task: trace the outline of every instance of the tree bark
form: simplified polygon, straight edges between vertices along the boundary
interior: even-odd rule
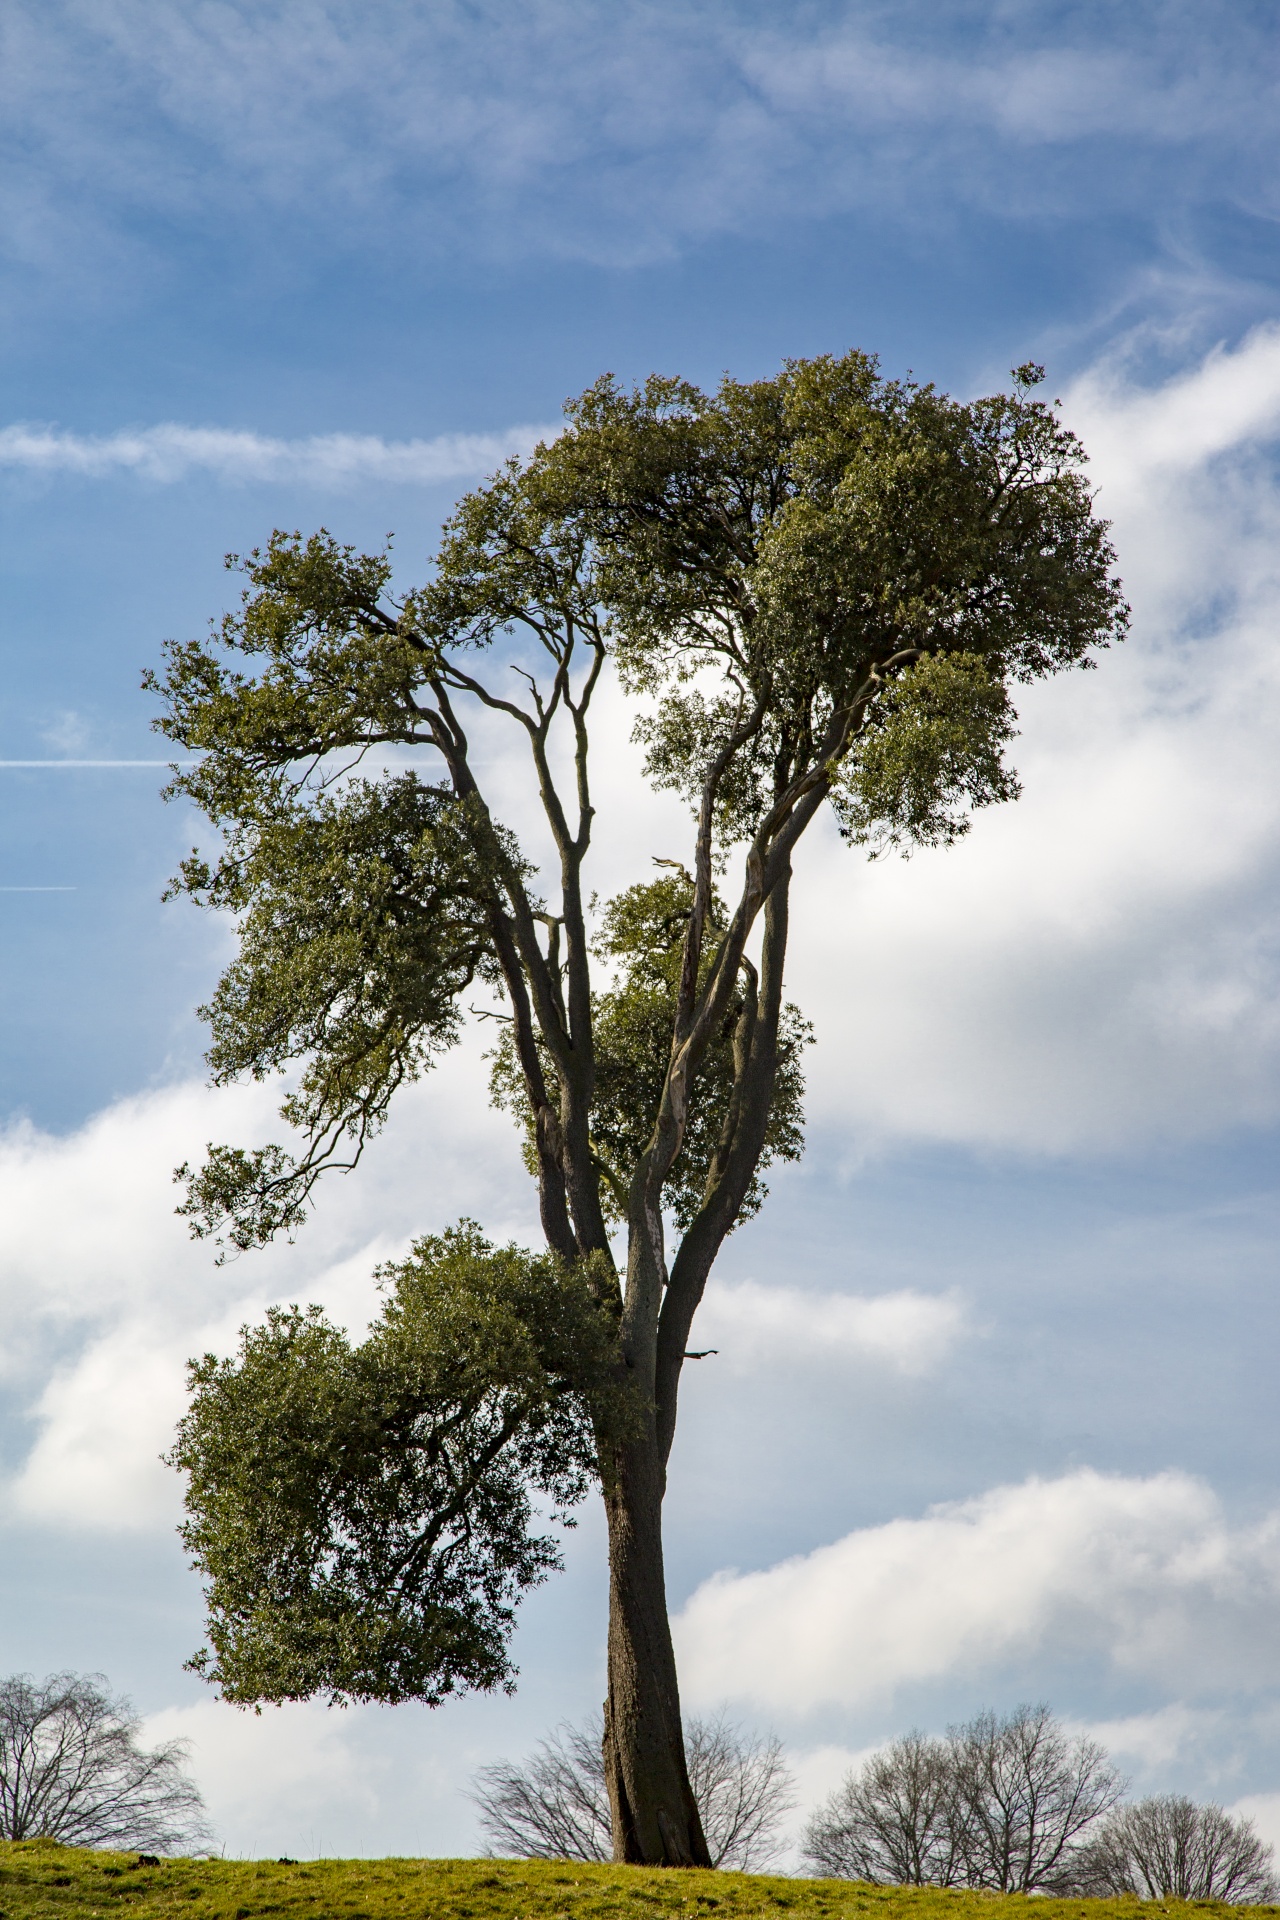
[[[667,1613],[661,1530],[663,1475],[655,1434],[651,1431],[616,1448],[604,1489],[609,1541],[610,1596],[608,1642],[608,1698],[605,1706],[604,1767],[611,1805],[615,1860],[636,1864],[707,1867],[712,1865],[687,1773],[675,1662]]]

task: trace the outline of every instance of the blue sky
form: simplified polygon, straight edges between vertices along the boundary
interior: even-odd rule
[[[818,831],[800,869],[794,992],[815,1021],[808,1156],[727,1249],[705,1312],[709,1360],[686,1392],[669,1506],[669,1572],[687,1699],[780,1732],[809,1802],[860,1752],[896,1732],[1037,1696],[1102,1736],[1136,1782],[1241,1804],[1280,1839],[1280,1430],[1275,1416],[1280,818],[1274,743],[1280,716],[1280,271],[1275,18],[1250,5],[463,5],[14,0],[5,15],[0,525],[5,683],[0,739],[0,765],[3,1275],[0,1279],[0,1669],[100,1668],[134,1697],[156,1735],[184,1734],[229,1852],[466,1851],[476,1843],[465,1779],[602,1696],[603,1544],[594,1510],[567,1544],[568,1569],[525,1608],[519,1694],[441,1709],[236,1715],[180,1669],[199,1636],[199,1596],[172,1534],[178,1491],[157,1461],[181,1400],[181,1362],[278,1298],[315,1298],[358,1327],[374,1262],[465,1208],[500,1234],[530,1234],[535,1216],[506,1123],[484,1106],[475,1035],[408,1097],[375,1157],[327,1196],[299,1243],[216,1271],[172,1218],[171,1166],[212,1137],[251,1139],[269,1120],[262,1092],[204,1090],[197,1006],[230,950],[226,931],[158,898],[196,826],[157,798],[159,769],[118,763],[158,757],[138,679],[166,636],[194,635],[233,595],[220,558],[286,525],[373,544],[394,528],[400,578],[420,574],[451,500],[601,372],[767,375],[783,357],[860,346],[966,394],[1037,358],[1086,441],[1136,613],[1132,640],[1095,674],[1036,690],[1024,704],[1020,805],[984,816],[961,848],[871,870]],[[624,706],[615,697],[597,885],[625,884],[686,831],[668,800],[640,801]],[[520,785],[495,756],[492,776],[515,810]]]

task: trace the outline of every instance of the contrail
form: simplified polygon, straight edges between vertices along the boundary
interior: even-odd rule
[[[251,431],[166,423],[99,436],[80,435],[51,425],[20,423],[0,428],[0,470],[101,479],[131,475],[166,485],[203,473],[236,484],[289,482],[342,489],[370,481],[415,486],[484,476],[512,456],[526,456],[540,440],[556,438],[560,427],[517,426],[492,434],[445,434],[431,438],[394,441],[375,436],[339,433],[296,439],[271,438]]]
[[[176,763],[169,760],[145,759],[65,759],[0,759],[0,769],[9,768],[165,768]]]

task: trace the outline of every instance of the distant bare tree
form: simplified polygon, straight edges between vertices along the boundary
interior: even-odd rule
[[[1101,1746],[1084,1738],[1069,1739],[1046,1705],[1020,1706],[1003,1719],[988,1711],[948,1734],[962,1816],[959,1844],[964,1860],[963,1885],[1005,1892],[1035,1892],[1056,1886],[1081,1835],[1118,1803],[1126,1785]]]
[[[876,1755],[848,1778],[809,1822],[802,1841],[805,1860],[821,1875],[895,1884],[955,1885],[960,1868],[954,1760],[949,1743],[913,1731]]]
[[[747,1734],[720,1715],[710,1720],[690,1718],[686,1738],[686,1755],[692,1789],[699,1810],[713,1866],[756,1871],[775,1862],[785,1842],[778,1830],[784,1817],[796,1806],[792,1777],[783,1760],[781,1743],[776,1737]]]
[[[471,1794],[480,1810],[481,1826],[494,1851],[525,1857],[608,1861],[612,1856],[610,1808],[604,1773],[602,1718],[596,1714],[580,1727],[561,1726],[522,1763],[498,1762],[477,1771]],[[690,1780],[714,1867],[757,1870],[775,1861],[783,1843],[777,1829],[796,1802],[777,1738],[747,1734],[720,1715],[710,1720],[686,1719],[686,1756]]]
[[[563,1725],[545,1739],[522,1764],[500,1761],[481,1768],[474,1777],[470,1794],[480,1811],[480,1823],[492,1851],[523,1857],[608,1861],[612,1851],[610,1809],[604,1778],[601,1718],[595,1715],[582,1727]]]
[[[873,1757],[847,1779],[810,1821],[802,1841],[806,1861],[823,1874],[894,1884],[926,1884],[1030,1892],[1057,1886],[1079,1836],[1116,1805],[1124,1785],[1100,1747],[1084,1739],[1070,1740],[1045,1706],[1022,1707],[1003,1719],[987,1712],[936,1740],[914,1732]]]
[[[199,1789],[182,1771],[185,1743],[174,1741],[147,1752],[138,1745],[139,1720],[125,1700],[110,1695],[103,1676],[57,1673],[39,1684],[28,1674],[0,1680],[0,1839],[47,1837],[74,1845],[171,1853],[207,1845],[210,1837]]]
[[[1115,1810],[1090,1842],[1080,1850],[1070,1878],[1070,1892],[1110,1897],[1132,1894],[1148,1899],[1215,1899],[1239,1905],[1269,1903],[1277,1898],[1272,1847],[1262,1841],[1249,1820],[1230,1816],[1218,1805],[1198,1806],[1183,1796],[1168,1795],[1149,1798]]]

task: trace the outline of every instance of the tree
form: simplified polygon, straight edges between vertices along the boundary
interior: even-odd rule
[[[209,1833],[199,1790],[181,1769],[186,1747],[177,1740],[148,1751],[138,1745],[139,1722],[126,1700],[111,1696],[102,1677],[59,1673],[38,1684],[31,1675],[14,1675],[0,1682],[0,1837],[9,1840],[44,1837],[72,1845],[172,1853],[208,1845]]]
[[[594,1716],[582,1727],[562,1726],[521,1765],[502,1762],[480,1769],[472,1786],[482,1826],[495,1851],[530,1857],[608,1861],[612,1852],[611,1810],[605,1774],[602,1717]],[[774,1736],[748,1735],[721,1716],[709,1721],[694,1717],[685,1720],[688,1773],[713,1866],[756,1872],[773,1863],[781,1850],[780,1822],[794,1805],[791,1777],[783,1762],[781,1744]]]
[[[1262,1841],[1249,1820],[1231,1816],[1218,1805],[1198,1806],[1184,1796],[1167,1795],[1148,1798],[1115,1810],[1080,1853],[1070,1874],[1070,1891],[1090,1896],[1113,1897],[1132,1894],[1145,1899],[1216,1900],[1239,1905],[1275,1902],[1278,1890],[1273,1870],[1273,1848]]]
[[[1082,1834],[1117,1803],[1125,1784],[1099,1745],[1083,1737],[1070,1740],[1045,1706],[1021,1706],[1004,1719],[987,1711],[949,1735],[962,1814],[961,1841],[965,1885],[1003,1892],[1032,1892],[1054,1888],[1061,1877]]]
[[[857,1879],[875,1883],[950,1886],[963,1883],[963,1823],[952,1751],[946,1742],[913,1731],[867,1761],[861,1769],[851,1773],[808,1823],[802,1844],[806,1860],[821,1876]]]
[[[800,839],[823,807],[867,854],[954,841],[974,810],[1017,794],[1005,761],[1016,685],[1081,664],[1124,629],[1125,611],[1075,440],[1032,391],[1040,370],[1021,368],[1014,392],[963,404],[855,354],[788,363],[776,378],[703,392],[656,376],[631,393],[604,378],[568,406],[566,431],[460,502],[427,585],[393,597],[388,554],[361,555],[328,535],[277,534],[244,561],[245,595],[209,641],[169,645],[160,730],[196,758],[172,779],[222,836],[216,859],[192,853],[174,887],[239,922],[239,949],[208,1007],[213,1080],[297,1072],[280,1110],[300,1146],[212,1147],[184,1202],[194,1230],[244,1249],[298,1228],[324,1170],[358,1160],[399,1090],[459,1037],[464,994],[491,989],[505,1022],[493,1090],[519,1111],[548,1254],[543,1278],[574,1296],[572,1351],[512,1336],[510,1382],[447,1297],[502,1294],[518,1256],[474,1238],[447,1263],[418,1254],[426,1354],[415,1400],[413,1327],[350,1360],[358,1375],[387,1360],[395,1419],[358,1415],[369,1444],[327,1454],[321,1437],[336,1379],[352,1378],[322,1325],[276,1324],[262,1339],[328,1360],[287,1365],[289,1406],[246,1405],[277,1380],[250,1337],[230,1375],[202,1362],[177,1458],[189,1472],[189,1544],[209,1583],[210,1677],[230,1698],[441,1697],[458,1686],[506,1684],[510,1606],[555,1558],[514,1489],[598,1479],[608,1520],[610,1582],[605,1764],[617,1857],[676,1865],[709,1859],[687,1771],[663,1574],[661,1508],[691,1325],[723,1239],[763,1198],[762,1169],[800,1152],[802,1018],[783,996],[792,864]],[[694,817],[687,860],[632,886],[593,917],[588,887],[593,701],[607,667],[634,703],[650,781],[685,796]],[[525,751],[554,858],[539,873],[532,839],[495,815],[465,730],[469,708]],[[562,1456],[525,1432],[553,1401],[565,1404]],[[455,1636],[435,1613],[433,1581],[447,1572],[447,1604],[472,1622]],[[291,1518],[287,1567],[269,1532],[284,1500]],[[436,1340],[447,1320],[456,1339],[456,1381]],[[598,1339],[577,1318],[585,1287]]]
[[[1045,1706],[1018,1708],[1004,1719],[987,1711],[938,1740],[911,1733],[853,1772],[809,1824],[804,1839],[805,1855],[818,1870],[829,1875],[900,1884],[954,1885],[1005,1892],[1056,1891],[1070,1880],[1081,1836],[1116,1805],[1124,1785],[1101,1748],[1084,1738],[1070,1740]]]

